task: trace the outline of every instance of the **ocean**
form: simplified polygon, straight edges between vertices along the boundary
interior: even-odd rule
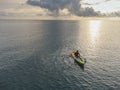
[[[89,20],[85,20],[0,20],[0,90],[120,90],[120,20]],[[81,56],[87,60],[87,63],[82,67],[76,63],[70,55],[73,50],[79,50]]]

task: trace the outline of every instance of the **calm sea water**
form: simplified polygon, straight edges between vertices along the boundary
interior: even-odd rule
[[[120,21],[114,20],[91,20],[69,21],[60,21],[54,20],[56,21],[22,20],[0,20],[0,90],[120,90]],[[83,57],[87,59],[87,62],[83,68],[74,62],[74,60],[69,56],[72,51],[78,49]]]

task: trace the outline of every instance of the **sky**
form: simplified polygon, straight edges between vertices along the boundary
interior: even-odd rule
[[[105,13],[110,12],[116,11],[120,11],[120,0],[83,0],[83,6],[86,7],[93,7],[96,11],[100,11]]]
[[[100,13],[104,13],[119,12],[120,14],[120,0],[0,0],[0,17],[32,17],[49,16],[97,16],[98,14],[98,10]]]

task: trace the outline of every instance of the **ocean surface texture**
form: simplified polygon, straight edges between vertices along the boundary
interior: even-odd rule
[[[90,20],[68,21],[62,20],[64,21],[56,20],[45,21],[37,20],[0,20],[0,90],[120,90],[120,21],[116,20]],[[83,68],[75,62],[70,56],[70,53],[74,50],[79,50],[82,57],[86,58],[87,62]]]

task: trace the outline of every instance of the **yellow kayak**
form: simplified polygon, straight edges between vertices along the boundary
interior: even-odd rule
[[[77,58],[75,55],[75,54],[74,50],[71,54],[71,55],[76,62],[82,65],[84,65],[86,62],[87,61],[81,58]]]

